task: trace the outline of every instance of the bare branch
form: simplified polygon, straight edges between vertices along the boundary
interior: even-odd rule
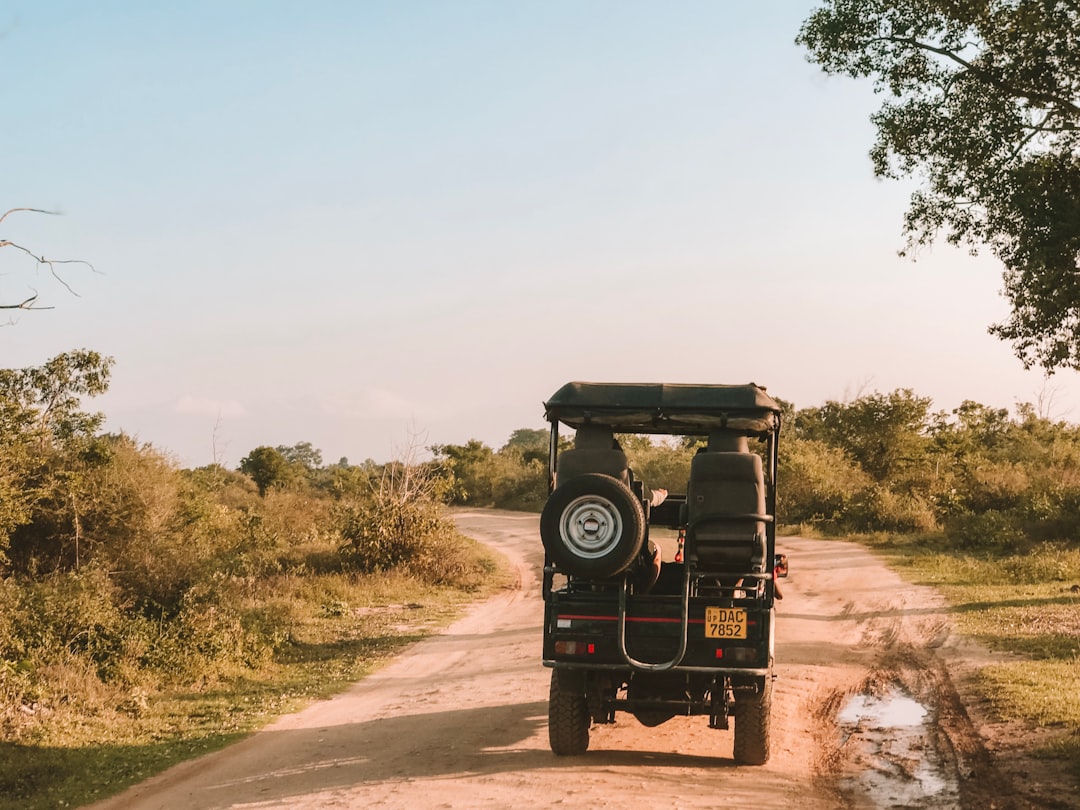
[[[17,243],[4,239],[0,239],[0,248],[11,247],[33,258],[40,265],[46,265],[52,277],[73,295],[78,297],[78,293],[63,279],[57,271],[56,266],[62,264],[81,264],[90,268],[92,272],[99,272],[89,262],[78,260],[50,260]],[[28,310],[51,309],[53,307],[39,307],[34,305],[39,295],[35,290],[33,295],[19,303],[0,305],[0,309],[19,309]],[[59,212],[29,207],[17,207],[6,210],[0,217],[0,224],[11,214],[19,212],[26,212],[50,215],[59,215]]]
[[[46,210],[26,207],[18,207],[7,210],[3,215],[0,215],[0,224],[10,213],[21,212],[30,212],[51,215],[60,215],[60,212]]]
[[[15,309],[30,310],[35,310],[52,309],[55,307],[40,307],[34,306],[39,294],[35,291],[33,295],[21,302],[16,304],[0,304],[0,310],[11,310]]]
[[[57,272],[55,266],[59,264],[79,264],[87,266],[94,272],[98,272],[91,263],[81,260],[50,260],[36,254],[24,247],[9,240],[0,240],[0,248],[7,247],[12,247],[28,255],[34,259],[40,264],[47,265],[51,274],[55,280],[65,287],[73,296],[80,297]]]

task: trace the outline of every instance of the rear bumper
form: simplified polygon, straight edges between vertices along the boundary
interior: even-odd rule
[[[765,675],[770,673],[774,612],[759,599],[723,600],[707,596],[689,597],[685,622],[681,599],[674,596],[635,596],[627,607],[624,624],[620,630],[619,604],[616,594],[554,591],[549,593],[545,606],[543,664],[548,667],[562,669],[620,671],[648,670],[656,665],[674,660],[683,645],[686,649],[669,671],[703,672],[722,674]],[[714,638],[707,635],[705,613],[710,606],[745,611],[745,638]]]
[[[684,665],[678,665],[669,670],[673,672],[689,672],[726,676],[758,676],[762,677],[771,675],[771,670],[767,668],[725,667],[703,667]],[[546,667],[554,669],[561,669],[588,672],[592,671],[623,672],[628,673],[633,671],[632,667],[625,663],[620,665],[610,664],[582,663],[574,661],[544,659],[542,663]]]

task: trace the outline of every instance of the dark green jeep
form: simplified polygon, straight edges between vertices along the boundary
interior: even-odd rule
[[[563,386],[544,404],[551,425],[548,499],[540,519],[544,549],[544,665],[552,668],[549,707],[549,741],[556,755],[582,754],[588,747],[591,723],[613,723],[616,711],[629,712],[645,726],[656,726],[676,716],[708,716],[710,727],[726,730],[734,717],[734,757],[738,763],[763,764],[768,759],[777,576],[787,575],[787,560],[775,551],[777,449],[782,409],[762,388],[755,385],[618,384],[573,382]],[[634,476],[617,434],[657,434],[700,439],[684,493],[656,494]],[[678,537],[675,561],[662,563],[648,532],[662,527]],[[560,451],[561,426],[575,430],[574,446]]]

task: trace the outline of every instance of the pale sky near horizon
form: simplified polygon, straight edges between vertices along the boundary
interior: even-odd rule
[[[425,445],[479,440],[499,448],[514,429],[544,427],[541,402],[567,380],[758,383],[799,408],[907,387],[949,411],[968,398],[998,408],[1048,397],[1050,416],[1080,422],[1080,376],[1062,371],[1046,382],[985,330],[1007,316],[999,263],[939,244],[913,262],[896,256],[910,185],[875,180],[867,154],[874,138],[868,115],[880,104],[868,83],[824,76],[792,41],[816,3],[592,0],[148,3],[39,0],[0,4],[0,69],[5,77],[3,208],[27,206],[63,211],[62,218],[13,213],[0,227],[0,235],[52,258],[88,259],[100,273],[69,265],[62,272],[75,297],[11,249],[0,252],[0,304],[23,298],[31,284],[53,310],[21,314],[0,333],[0,367],[34,366],[63,351],[85,346],[116,358],[110,392],[87,405],[107,413],[107,430],[123,430],[195,467],[218,460],[232,467],[255,446],[311,442],[331,461],[390,460],[416,436]]]

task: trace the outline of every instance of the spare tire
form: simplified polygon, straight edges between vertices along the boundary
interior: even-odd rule
[[[621,573],[627,569],[641,550],[645,532],[645,517],[641,502],[623,482],[606,474],[590,473],[571,478],[551,492],[541,516],[541,536],[549,558],[563,571],[571,575],[586,578],[607,578]]]

